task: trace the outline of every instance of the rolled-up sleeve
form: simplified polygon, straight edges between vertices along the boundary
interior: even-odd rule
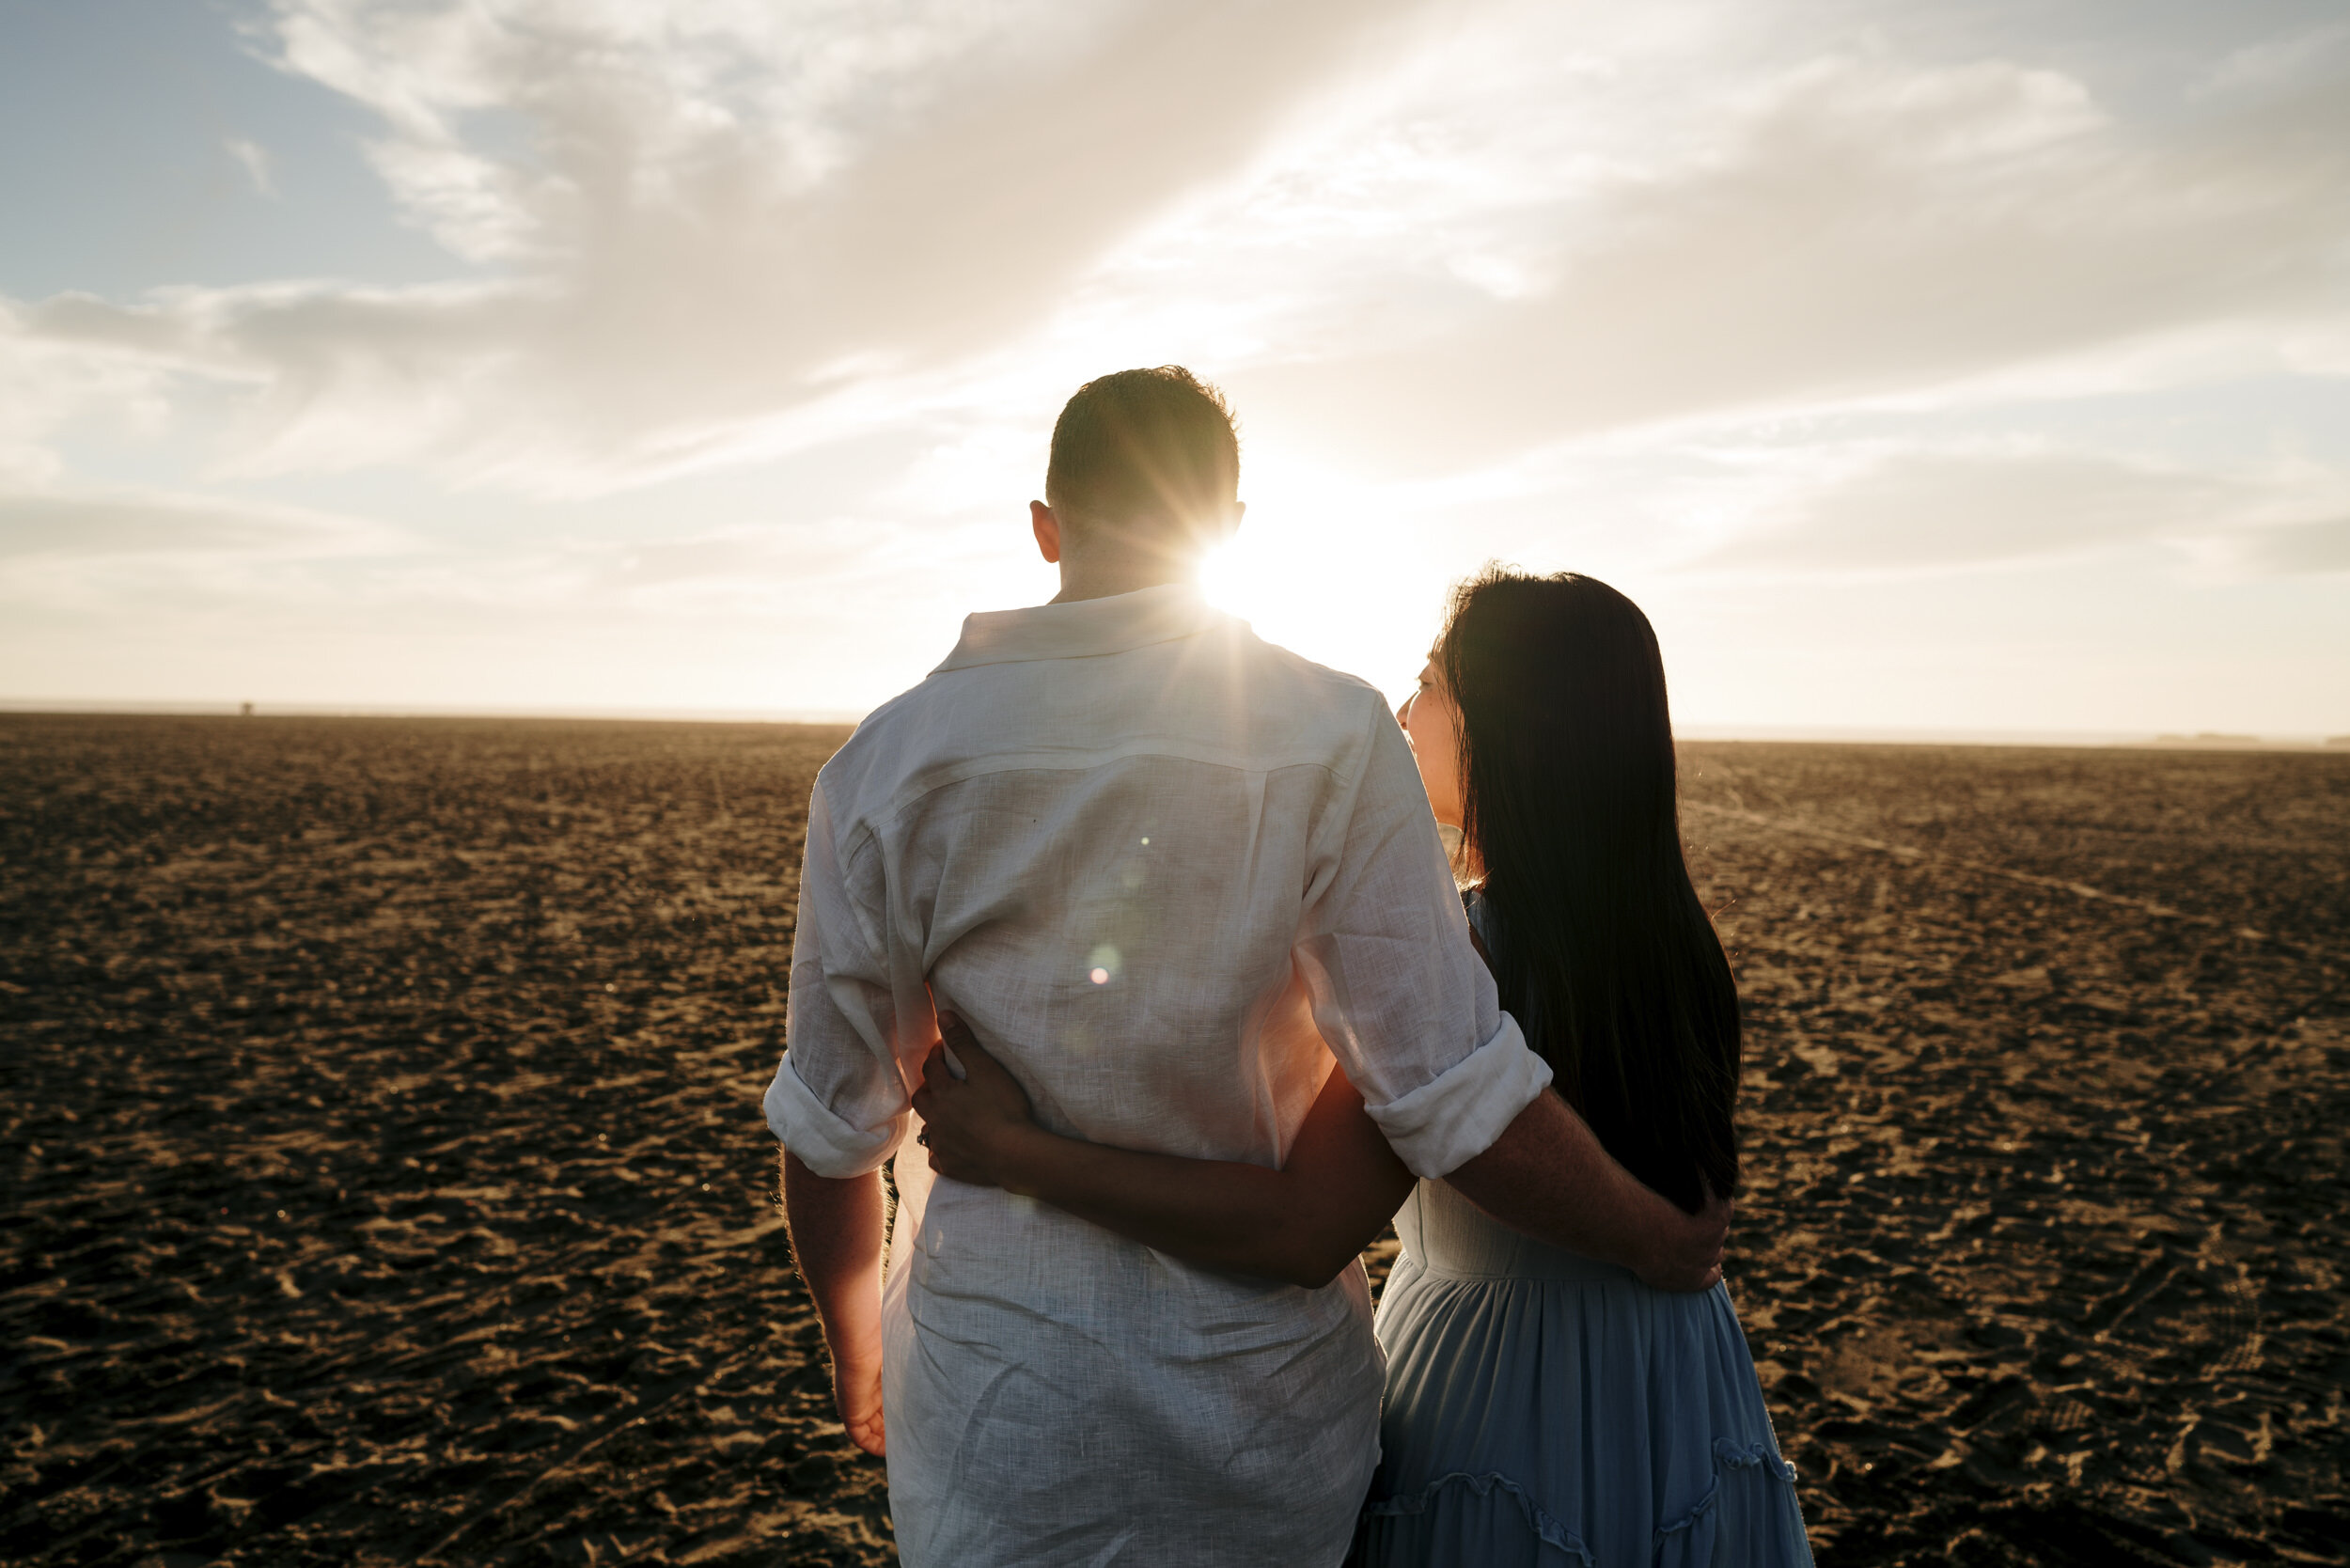
[[[893,1017],[889,988],[868,942],[838,853],[821,776],[811,802],[793,942],[787,1019],[787,1047],[762,1102],[769,1127],[787,1149],[819,1175],[841,1179],[875,1169],[889,1158],[905,1134],[911,1095],[892,1049]]]
[[[1312,1000],[1318,1027],[1401,1160],[1422,1178],[1440,1178],[1488,1148],[1550,1082],[1550,1067],[1528,1046],[1516,1023],[1500,1011],[1491,977],[1478,955],[1410,751],[1383,707],[1368,730],[1359,767],[1329,804],[1321,832],[1294,957]]]

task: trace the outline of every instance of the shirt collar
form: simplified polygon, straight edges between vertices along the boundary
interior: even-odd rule
[[[991,664],[1107,655],[1194,635],[1223,619],[1190,584],[1167,584],[1120,595],[966,616],[959,644],[932,673]]]

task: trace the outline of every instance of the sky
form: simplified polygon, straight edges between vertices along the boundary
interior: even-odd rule
[[[1640,6],[1528,0],[4,0],[0,53],[0,701],[854,715],[919,680],[950,648],[964,612],[1042,602],[1057,586],[1027,536],[1055,414],[1083,380],[1123,367],[1181,362],[1227,391],[1240,419],[1247,521],[1208,587],[1268,637],[1401,693],[1420,665],[1450,583],[1488,560],[1602,576],[1644,605],[1664,645],[1677,721],[1688,732],[2350,732],[2350,13],[2336,0],[1653,0]]]

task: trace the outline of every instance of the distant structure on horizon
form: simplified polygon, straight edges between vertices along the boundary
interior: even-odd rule
[[[2310,736],[2273,739],[2257,735],[2202,731],[2193,734],[2166,733],[2155,736],[2151,744],[2154,746],[2206,749],[2303,750],[2313,748],[2333,749],[2350,749],[2350,735],[2328,736],[2322,740]]]

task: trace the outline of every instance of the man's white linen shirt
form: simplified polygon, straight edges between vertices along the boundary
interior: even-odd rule
[[[959,1012],[1023,1085],[1044,1125],[1100,1144],[1277,1168],[1336,1058],[1408,1167],[1434,1178],[1485,1149],[1548,1082],[1478,960],[1407,744],[1376,690],[1270,645],[1183,587],[969,617],[958,648],[925,682],[871,714],[820,774],[811,803],[791,970],[788,1050],[764,1100],[772,1130],[812,1170],[839,1179],[873,1170],[901,1147],[939,1008]],[[932,1177],[916,1157],[901,1161],[885,1303],[885,1407],[891,1495],[901,1560],[909,1565],[1338,1563],[1376,1461],[1382,1371],[1360,1267],[1317,1291],[1204,1271],[1026,1199]]]

